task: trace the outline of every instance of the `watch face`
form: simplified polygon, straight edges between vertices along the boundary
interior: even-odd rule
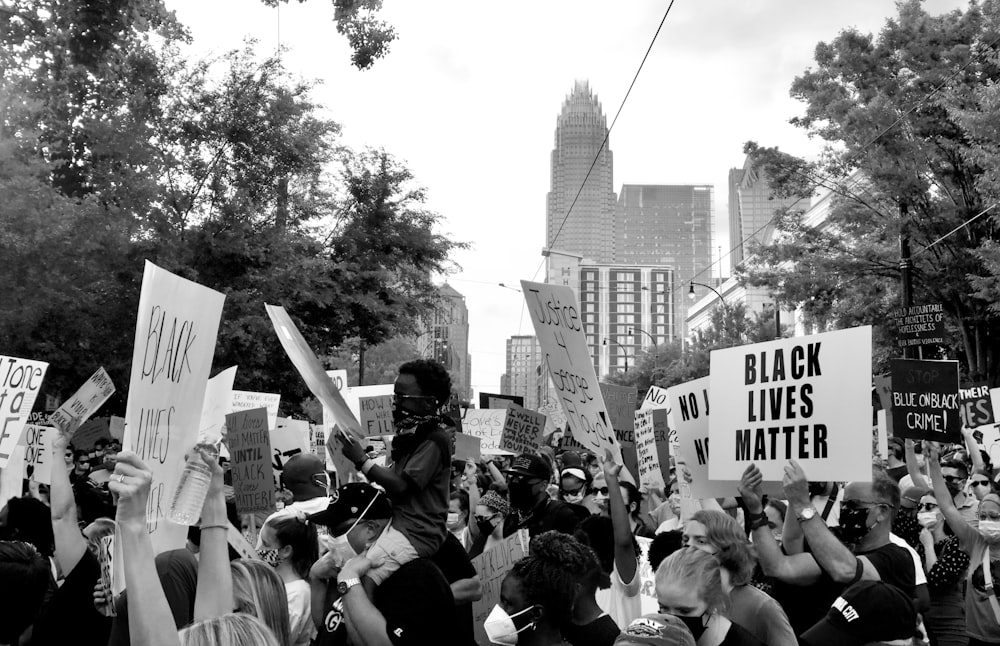
[[[338,591],[342,595],[346,593],[349,588],[348,584],[345,582],[340,582],[337,587]]]

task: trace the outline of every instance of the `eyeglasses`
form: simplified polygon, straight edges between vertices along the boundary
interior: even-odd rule
[[[945,481],[952,482],[957,482],[966,480],[967,478],[963,476],[950,475],[946,475],[942,477]]]
[[[990,481],[988,480],[972,480],[971,483],[972,486],[990,486]]]
[[[920,511],[936,511],[939,507],[939,505],[935,503],[925,503],[918,505],[917,509]]]
[[[496,517],[496,513],[492,515],[488,516],[483,516],[475,515],[474,517],[477,522],[488,522],[492,520]]]
[[[883,503],[872,501],[855,501],[845,501],[841,503],[841,508],[849,510],[868,510],[875,507],[884,507],[888,506],[887,503]]]
[[[402,400],[410,399],[413,400],[424,400],[428,399],[432,400],[436,400],[436,398],[432,396],[416,395],[410,395],[395,393],[394,392],[392,396],[394,404]]]

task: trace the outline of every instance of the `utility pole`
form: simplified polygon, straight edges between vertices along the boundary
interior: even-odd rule
[[[912,305],[911,255],[907,227],[907,216],[908,210],[905,202],[901,202],[899,207],[900,215],[900,228],[899,241],[900,259],[899,264],[901,276],[902,307],[906,310]],[[907,346],[903,350],[903,358],[913,358],[913,349]]]

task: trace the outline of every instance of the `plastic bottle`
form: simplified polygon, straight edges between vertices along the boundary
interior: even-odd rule
[[[177,524],[190,526],[198,523],[211,480],[211,470],[199,458],[193,458],[188,460],[179,480],[169,507],[167,516],[170,521]],[[216,443],[200,442],[194,448],[195,452],[200,449],[213,459],[218,459],[219,451]]]

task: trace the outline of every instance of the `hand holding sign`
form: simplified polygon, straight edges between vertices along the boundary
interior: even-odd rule
[[[120,527],[137,531],[145,532],[146,528],[145,514],[152,476],[151,472],[135,453],[125,450],[117,454],[115,472],[108,483],[110,491],[118,497],[116,521]]]
[[[798,504],[804,506],[810,505],[809,483],[804,471],[796,461],[792,460],[785,466],[784,471],[783,485],[786,498],[790,505]]]
[[[336,433],[338,439],[342,447],[341,451],[345,458],[355,465],[359,465],[365,461],[368,457],[364,450],[357,441],[356,441],[341,431]]]

